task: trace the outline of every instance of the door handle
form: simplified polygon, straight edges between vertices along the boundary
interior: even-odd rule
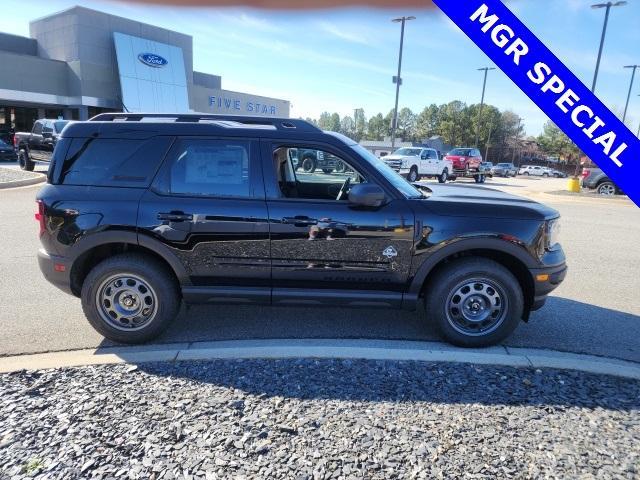
[[[169,212],[167,213],[158,213],[157,218],[159,220],[176,222],[189,221],[193,220],[193,214],[186,214],[182,212]]]
[[[282,223],[287,224],[293,224],[296,226],[302,226],[317,225],[317,219],[312,219],[306,216],[297,216],[295,217],[285,217],[282,219]]]

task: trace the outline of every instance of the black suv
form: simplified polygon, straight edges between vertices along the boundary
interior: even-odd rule
[[[427,314],[447,340],[461,346],[486,346],[503,340],[529,312],[542,306],[548,294],[562,281],[566,273],[565,256],[557,240],[558,212],[541,204],[498,191],[463,185],[413,186],[360,145],[339,134],[325,132],[302,120],[229,117],[210,115],[106,114],[67,126],[54,151],[47,183],[37,195],[42,250],[37,258],[47,280],[81,299],[88,321],[104,336],[123,343],[143,342],[158,336],[177,315],[181,302],[380,307],[415,309],[423,299]],[[299,175],[292,162],[299,150],[315,150],[335,156],[346,165],[345,171]]]

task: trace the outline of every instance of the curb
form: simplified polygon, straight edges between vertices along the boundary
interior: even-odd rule
[[[587,355],[546,350],[497,346],[484,349],[464,349],[437,342],[370,340],[321,340],[304,339],[300,340],[255,340],[221,341],[126,347],[113,347],[4,357],[0,358],[0,373],[7,373],[15,371],[126,363],[131,364],[150,362],[169,362],[193,360],[235,359],[331,358],[466,363],[518,367],[563,369],[640,380],[640,363]]]
[[[0,182],[0,189],[5,189],[25,186],[32,185],[45,182],[46,180],[46,175],[42,174],[38,174],[38,176],[36,177],[21,180],[17,180],[6,182]]]

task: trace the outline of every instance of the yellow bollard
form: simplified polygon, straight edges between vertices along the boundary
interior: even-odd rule
[[[580,179],[576,178],[569,178],[568,180],[567,187],[568,191],[578,193],[581,191]]]

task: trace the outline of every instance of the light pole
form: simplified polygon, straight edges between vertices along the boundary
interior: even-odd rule
[[[477,149],[479,141],[479,132],[481,117],[484,101],[486,85],[487,78],[487,74],[489,70],[495,70],[495,67],[485,67],[477,69],[480,71],[484,71],[484,76],[480,107],[479,108],[477,125],[476,127],[475,146]]]
[[[636,69],[640,67],[640,65],[627,65],[629,66],[624,66],[624,68],[631,68],[632,70],[632,75],[627,98],[623,115],[623,117],[622,121],[624,125],[624,123],[626,119],[627,111],[629,103],[633,85]]]
[[[608,21],[610,11],[611,7],[616,7],[625,5],[628,3],[625,1],[620,1],[614,2],[608,1],[607,3],[603,3],[591,5],[591,8],[594,9],[606,8],[606,10],[604,22],[599,49],[592,87],[592,92],[595,92],[600,63],[602,54]]]
[[[399,89],[402,82],[401,75],[401,69],[403,49],[404,33],[406,21],[414,20],[417,17],[411,16],[404,16],[402,17],[392,19],[392,22],[397,23],[401,23],[401,29],[399,53],[397,76],[393,78],[393,82],[396,83],[396,89],[394,113],[392,123],[392,135],[391,144],[392,149],[395,148],[395,141],[397,122],[398,111]]]

